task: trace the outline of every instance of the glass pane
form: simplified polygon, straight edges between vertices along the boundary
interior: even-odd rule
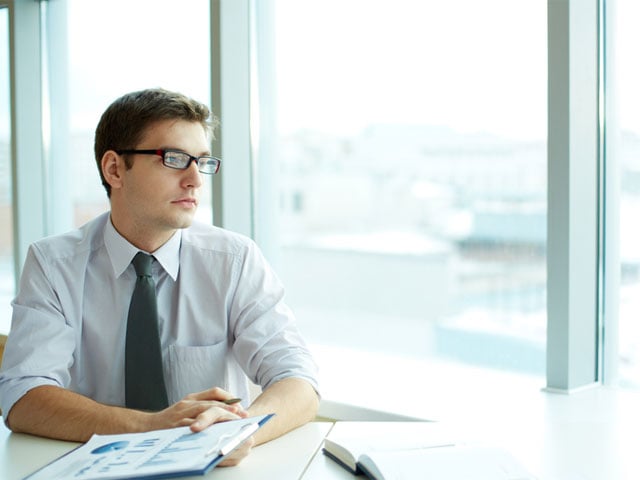
[[[64,2],[47,2],[48,78],[51,106],[50,165],[52,201],[68,196],[67,204],[72,205],[71,220],[59,219],[57,229],[66,229],[65,223],[81,224],[108,209],[108,201],[100,180],[93,154],[94,130],[104,109],[115,99],[125,93],[145,88],[160,87],[181,92],[210,105],[209,1],[205,0],[186,0],[178,6],[171,0],[115,0],[107,2],[95,0],[68,0]],[[197,218],[211,223],[211,182],[205,182]],[[175,34],[178,28],[182,34]]]
[[[542,382],[545,366],[546,297],[546,3],[535,0],[397,1],[390,11],[388,1],[345,1],[279,0],[268,13],[257,1],[257,63],[261,110],[258,155],[258,237],[284,281],[292,305],[329,381],[361,378],[364,357],[370,353],[394,363],[404,359],[480,367],[531,376]],[[393,375],[403,384],[414,383],[414,374],[395,367]],[[260,58],[276,58],[271,67]]]
[[[615,4],[615,28],[612,29],[614,78],[609,81],[615,82],[615,106],[608,130],[608,142],[613,142],[612,152],[617,156],[620,172],[620,254],[621,266],[619,320],[619,379],[623,386],[640,387],[640,323],[638,319],[640,315],[640,232],[638,221],[640,206],[640,97],[638,86],[640,79],[640,71],[634,46],[640,42],[640,32],[636,27],[640,17],[640,4],[634,0],[617,0]]]
[[[9,24],[8,9],[0,7],[0,332],[5,334],[9,331],[11,314],[10,303],[15,293],[13,241],[12,188],[11,143],[9,69],[9,41],[8,28]]]

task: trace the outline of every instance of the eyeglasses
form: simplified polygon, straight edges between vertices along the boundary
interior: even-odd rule
[[[200,172],[207,174],[215,174],[218,172],[221,162],[219,158],[211,156],[193,156],[187,153],[178,150],[164,149],[136,150],[132,148],[127,150],[117,150],[116,153],[120,155],[125,154],[140,154],[157,155],[162,157],[164,165],[170,168],[179,169],[186,169],[195,161]]]

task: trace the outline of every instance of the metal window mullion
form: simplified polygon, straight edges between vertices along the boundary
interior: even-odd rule
[[[219,116],[221,123],[217,143],[219,144],[222,167],[214,183],[214,223],[234,231],[253,237],[254,233],[253,210],[253,177],[250,126],[250,0],[212,0],[211,6],[212,64],[212,95],[213,111]]]
[[[598,133],[598,11],[597,1],[587,2],[580,0],[548,0],[548,206],[547,303],[548,317],[547,340],[547,389],[567,392],[597,382],[598,348],[598,168],[599,156]]]
[[[11,132],[14,235],[15,271],[20,272],[29,245],[46,234],[46,189],[42,139],[41,53],[40,2],[16,1],[9,3],[10,39],[10,64]]]
[[[601,301],[602,299],[600,327],[601,336],[599,346],[602,352],[601,371],[601,381],[607,385],[617,385],[619,378],[619,322],[621,267],[620,244],[620,216],[621,172],[619,144],[620,131],[616,111],[617,99],[615,54],[616,48],[613,41],[615,37],[613,27],[616,17],[617,0],[600,0],[600,10],[604,31],[601,37],[601,50],[605,53],[601,56],[602,82],[601,91],[605,99],[601,121],[601,129],[604,137],[603,154],[603,182],[602,180],[604,204],[602,208],[603,225],[601,230],[603,258],[600,275],[603,279]]]

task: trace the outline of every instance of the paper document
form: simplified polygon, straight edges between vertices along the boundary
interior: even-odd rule
[[[266,415],[237,420],[217,423],[198,433],[192,433],[189,427],[184,427],[140,433],[113,435],[94,435],[88,442],[27,477],[28,480],[52,480],[56,479],[99,480],[133,478],[182,476],[203,474],[210,470],[228,454],[261,427],[273,415]]]

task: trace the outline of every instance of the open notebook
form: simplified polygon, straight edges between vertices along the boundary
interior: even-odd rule
[[[417,478],[444,480],[530,480],[534,478],[511,454],[498,448],[461,443],[459,436],[440,424],[429,422],[337,422],[325,440],[323,452],[342,466],[355,474],[363,473],[373,480],[389,480]]]

